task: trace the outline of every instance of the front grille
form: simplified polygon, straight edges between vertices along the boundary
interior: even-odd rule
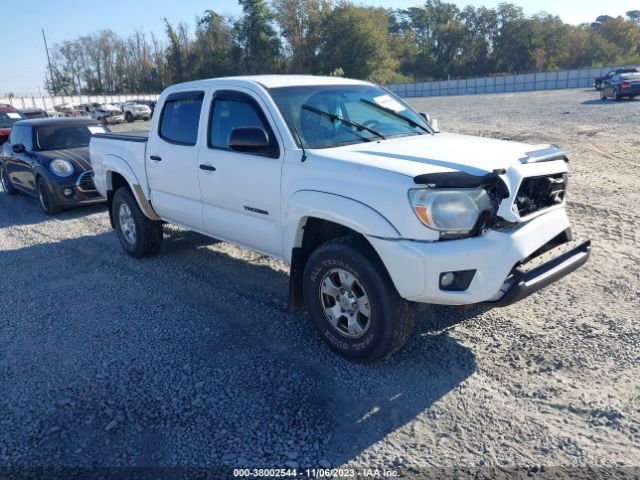
[[[515,201],[520,217],[524,217],[536,212],[562,203],[565,197],[567,182],[567,173],[561,173],[545,176],[533,177],[525,178],[522,182]]]
[[[87,192],[95,191],[96,189],[94,182],[94,171],[89,171],[82,174],[79,178],[77,184],[78,188],[82,191]]]

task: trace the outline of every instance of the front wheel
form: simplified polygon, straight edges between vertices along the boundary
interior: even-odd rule
[[[131,123],[135,121],[135,119],[132,113],[130,112],[126,112],[125,117],[125,119],[127,123]]]
[[[143,258],[157,255],[160,251],[163,235],[161,222],[153,221],[147,218],[142,211],[130,190],[125,187],[121,187],[114,194],[112,205],[112,217],[117,235],[125,251],[134,258]]]
[[[331,349],[350,359],[363,362],[372,362],[389,356],[402,347],[412,332],[415,322],[415,312],[410,303],[400,297],[385,268],[373,250],[364,240],[351,236],[347,236],[325,243],[313,252],[306,264],[303,279],[304,298],[314,325],[321,337]]]
[[[41,209],[45,214],[49,215],[53,215],[60,212],[62,208],[58,203],[54,195],[50,186],[43,177],[39,177],[36,184],[38,193],[39,204]]]
[[[1,164],[0,169],[0,180],[4,191],[9,195],[14,195],[18,193],[18,192],[13,185],[11,181],[7,170],[5,166]]]

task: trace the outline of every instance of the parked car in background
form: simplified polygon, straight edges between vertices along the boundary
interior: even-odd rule
[[[89,156],[89,142],[94,133],[108,133],[108,128],[93,119],[59,118],[42,118],[17,122],[14,126],[8,141],[3,145],[0,157],[0,178],[4,191],[10,195],[22,192],[38,198],[41,209],[48,214],[54,214],[68,207],[99,202],[106,200],[96,191],[93,179],[93,171]]]
[[[159,254],[165,221],[284,260],[290,264],[289,305],[292,311],[308,309],[311,323],[329,347],[351,359],[368,362],[389,356],[410,337],[421,304],[508,306],[567,275],[588,260],[591,242],[573,240],[565,205],[568,170],[568,156],[556,147],[441,133],[427,114],[419,114],[402,100],[375,84],[346,78],[270,75],[204,80],[175,85],[162,92],[148,135],[102,134],[92,138],[90,148],[97,190],[108,199],[111,223],[124,250],[135,259]]]
[[[125,118],[126,122],[130,123],[140,119],[147,121],[151,118],[152,114],[151,109],[148,105],[138,103],[134,101],[125,102],[123,107],[123,111]]]
[[[28,109],[20,109],[20,113],[27,119],[42,118],[48,118],[49,114],[43,109],[37,108],[30,108]]]
[[[634,73],[638,72],[638,68],[629,67],[625,68],[622,68],[610,70],[605,76],[599,77],[594,80],[594,88],[597,90],[601,90],[605,81],[610,80],[616,75],[624,73]]]
[[[151,111],[151,116],[153,116],[156,104],[156,101],[150,100],[139,99],[135,99],[131,101],[133,102],[140,105],[145,105],[149,107]]]
[[[13,126],[15,122],[19,121],[25,118],[16,108],[10,105],[6,104],[0,104],[0,145],[6,142],[11,132]]]
[[[125,118],[120,109],[116,106],[112,104],[102,104],[95,102],[78,105],[76,108],[83,110],[89,114],[94,119],[106,125],[113,124],[124,123]]]
[[[90,114],[86,111],[80,108],[77,108],[69,104],[62,104],[54,106],[54,109],[58,117],[73,118],[90,118]]]
[[[600,94],[600,99],[605,100],[612,97],[614,101],[618,101],[624,98],[628,98],[632,99],[639,95],[640,95],[640,73],[624,73],[615,75],[610,79],[604,81]]]

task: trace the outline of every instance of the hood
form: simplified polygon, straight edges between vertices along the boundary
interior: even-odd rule
[[[479,176],[501,169],[507,170],[511,167],[526,163],[539,152],[549,152],[549,145],[536,145],[479,137],[445,133],[439,133],[434,135],[423,135],[397,138],[384,141],[352,145],[323,150],[319,149],[311,151],[315,155],[326,157],[387,170],[414,177],[422,174],[457,171]],[[561,154],[560,150],[556,150],[557,154]]]
[[[92,170],[92,166],[89,157],[89,147],[79,147],[77,148],[41,151],[36,153],[41,157],[50,160],[61,158],[68,160],[73,164],[77,172]]]

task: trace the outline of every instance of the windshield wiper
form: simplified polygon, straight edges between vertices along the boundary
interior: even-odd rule
[[[390,114],[406,122],[410,125],[415,128],[419,128],[428,133],[433,133],[427,128],[415,121],[408,117],[397,112],[393,110],[366,99],[360,99],[361,102],[373,107],[377,109]]]
[[[359,130],[364,130],[369,132],[377,136],[382,139],[386,139],[386,136],[379,132],[373,129],[354,121],[348,120],[338,115],[318,109],[312,106],[304,104],[301,108],[329,118],[333,121],[338,121],[342,123],[350,126]],[[360,137],[367,140],[366,137]]]

